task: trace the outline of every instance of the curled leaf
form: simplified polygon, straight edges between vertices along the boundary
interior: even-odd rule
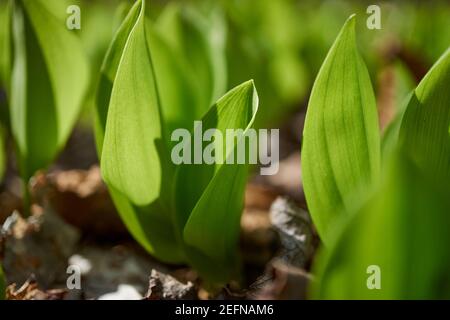
[[[214,164],[193,164],[180,166],[177,173],[176,188],[176,205],[178,226],[182,232],[182,237],[188,248],[188,258],[191,262],[205,277],[215,281],[227,279],[236,267],[236,247],[239,236],[239,226],[243,205],[243,199],[248,169],[247,164],[224,164],[219,162]],[[252,126],[257,112],[258,97],[252,80],[233,89],[220,99],[208,112],[202,120],[203,130],[216,129],[223,133],[228,129],[241,129],[243,134],[235,143],[235,150],[238,145],[244,139],[247,132]],[[218,143],[216,152],[222,152],[221,146],[225,148],[225,143],[216,140],[213,142]],[[185,186],[196,183],[195,188],[187,188]],[[224,159],[230,156],[230,153],[225,153]]]

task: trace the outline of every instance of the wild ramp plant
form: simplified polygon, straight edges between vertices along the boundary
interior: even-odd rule
[[[169,104],[168,100],[160,99],[161,93],[168,92],[173,95],[182,94],[181,89],[190,88],[180,79],[174,79],[179,86],[164,87],[172,84],[167,78],[160,82],[162,72],[177,65],[177,58],[167,59],[175,54],[161,36],[155,32],[155,27],[146,16],[146,0],[134,4],[112,42],[104,61],[97,103],[97,143],[101,160],[101,170],[117,208],[126,226],[141,245],[157,258],[170,263],[188,263],[195,267],[206,280],[212,283],[223,283],[237,274],[238,259],[237,246],[239,235],[239,223],[243,205],[243,198],[248,168],[242,164],[187,165],[175,166],[170,159],[169,114],[186,113],[182,108],[193,108],[189,105],[179,104]],[[204,113],[192,112],[186,116],[191,120],[201,120],[204,128],[216,128],[222,132],[228,129],[249,129],[252,125],[257,111],[258,101],[253,82],[249,81],[228,92]],[[162,59],[158,52],[165,49],[169,53]],[[172,66],[156,65],[170,62]],[[186,126],[191,127],[193,122],[186,122]],[[215,96],[208,91],[206,95]],[[213,90],[209,86],[204,90]]]
[[[378,178],[380,169],[380,141],[375,98],[367,69],[357,50],[355,40],[355,16],[348,19],[329,52],[317,76],[311,95],[308,107],[303,135],[302,155],[303,183],[309,210],[323,242],[329,245],[333,227],[339,216],[348,211],[359,196]]]
[[[27,182],[37,170],[46,168],[65,144],[79,113],[88,84],[88,65],[78,37],[65,28],[65,10],[64,1],[54,0],[10,0],[1,6],[3,16],[7,17],[5,24],[7,32],[1,32],[1,41],[2,73],[10,109],[10,125],[15,142],[19,169],[25,186],[24,191],[25,211],[29,210]]]
[[[448,274],[450,263],[450,254],[448,250],[450,223],[450,204],[448,197],[450,186],[450,95],[448,88],[450,81],[450,49],[442,56],[411,94],[399,127],[388,141],[395,146],[382,149],[390,154],[383,155],[385,161],[381,162],[378,122],[372,88],[365,66],[357,51],[355,41],[355,19],[353,15],[345,24],[327,56],[314,85],[307,113],[302,154],[305,193],[311,214],[325,245],[315,264],[315,271],[319,279],[312,287],[312,296],[316,298],[333,299],[401,299],[450,298]]]
[[[29,211],[28,181],[38,169],[43,169],[48,166],[57,153],[64,145],[77,118],[88,82],[88,66],[78,38],[65,28],[65,10],[64,1],[54,0],[10,0],[0,2],[0,83],[6,94],[10,117],[9,122],[16,147],[18,164],[24,184],[24,215]],[[0,168],[4,166],[3,140],[0,141]],[[0,300],[4,292],[4,284],[3,274],[0,267]],[[4,132],[0,127],[1,136]]]

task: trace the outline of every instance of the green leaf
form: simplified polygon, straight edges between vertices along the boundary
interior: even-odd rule
[[[97,95],[95,119],[95,130],[97,150],[100,157],[102,153],[106,122],[113,84],[116,76],[121,57],[129,35],[139,15],[141,6],[140,1],[138,1],[130,10],[124,21],[119,28],[114,38],[109,47],[102,65],[100,79],[97,91]]]
[[[103,64],[97,99],[96,131],[98,148],[100,153],[102,172],[121,217],[134,237],[150,252],[158,258],[168,262],[191,262],[207,279],[228,278],[236,266],[236,247],[239,236],[239,222],[242,209],[244,190],[247,174],[247,165],[207,165],[182,167],[178,171],[176,202],[176,217],[172,196],[174,185],[172,178],[173,165],[167,151],[168,144],[164,132],[166,123],[160,118],[172,102],[178,105],[172,110],[187,128],[205,112],[196,112],[184,99],[192,96],[188,85],[195,82],[186,68],[187,60],[174,50],[173,44],[159,33],[145,16],[145,1],[138,1],[133,7],[113,40]],[[256,110],[256,92],[251,81],[232,90],[215,104],[203,119],[204,128],[240,128],[243,132],[252,125]],[[209,232],[198,228],[205,224],[217,232],[218,225],[227,228],[214,236],[209,244],[198,245],[199,238],[194,229],[201,230],[200,237],[209,236]],[[223,202],[217,201],[218,191],[222,194],[221,199],[227,199],[226,207],[218,208]],[[166,117],[168,127],[176,128],[176,121],[171,123]],[[158,99],[158,92],[163,92],[161,108]],[[216,212],[212,215],[204,208],[212,209]],[[204,92],[215,92],[207,87]]]
[[[149,154],[140,156],[137,160],[145,162],[134,163],[137,155],[131,155],[125,159],[115,152],[121,152],[113,146],[106,146],[105,131],[109,131],[110,137],[116,137],[126,143],[126,139],[134,140],[136,148],[140,148],[144,134],[147,135],[143,141],[160,136],[160,131],[154,135],[155,122],[156,127],[160,127],[159,110],[157,105],[151,61],[150,56],[143,53],[144,49],[150,52],[145,40],[143,28],[144,2],[138,0],[131,9],[115,36],[106,55],[101,72],[97,96],[95,128],[97,147],[103,170],[104,163],[109,161],[117,162],[126,161],[117,165],[126,173],[130,170],[125,164],[131,166],[131,170],[136,169],[140,165],[158,167],[162,161],[161,171],[157,179],[162,185],[172,183],[171,174],[170,159],[160,160],[165,156],[165,152],[159,152],[166,147],[159,140],[142,147],[141,151],[150,148],[154,149]],[[133,201],[135,197],[128,196],[132,190],[117,189],[116,185],[127,187],[127,183],[134,183],[126,176],[127,181],[123,184],[107,180],[110,193],[123,221],[132,234],[143,247],[158,258],[167,262],[178,263],[184,261],[182,247],[178,244],[168,200],[170,193],[167,188],[156,184],[154,180],[146,181],[142,183],[148,194],[143,194],[144,198],[152,195],[153,200],[150,204],[140,205]],[[144,125],[141,120],[150,123],[150,127],[139,128],[143,132],[134,130],[119,132],[125,128],[116,126],[110,127],[107,123],[107,118],[118,117],[125,112],[125,117],[131,115],[126,124],[133,127],[134,115],[130,114],[129,107],[141,109],[136,112],[146,113],[135,123]],[[149,100],[144,100],[136,96],[142,93],[134,91],[135,81],[128,78],[133,74],[138,75],[147,87],[141,90],[145,91],[144,97]],[[144,55],[137,65],[130,65],[129,62],[136,51]],[[131,91],[136,95],[132,103],[129,98]],[[109,110],[115,102],[114,114]],[[113,174],[108,177],[114,179],[121,178]],[[154,97],[146,97],[150,92],[154,93]],[[123,87],[130,91],[122,94]],[[112,94],[115,89],[116,95],[114,102]],[[128,59],[128,64],[123,64],[124,59]],[[107,176],[114,167],[109,167]],[[139,176],[138,179],[142,182],[143,177]],[[114,121],[108,118],[108,122]],[[161,176],[165,177],[161,182]],[[149,158],[153,154],[154,158]]]
[[[24,178],[28,179],[35,171],[48,165],[65,143],[76,120],[88,85],[88,66],[79,40],[75,34],[67,29],[63,18],[65,11],[59,11],[61,3],[56,0],[22,0],[14,2],[13,27],[14,58],[11,83],[11,121],[12,131],[18,150],[21,170]],[[60,12],[62,16],[56,14]]]
[[[423,79],[415,90],[408,104],[402,123],[400,131],[399,143],[411,157],[419,167],[437,180],[442,180],[450,181],[450,137],[449,133],[450,119],[450,92],[449,88],[450,80],[450,50],[448,50],[436,63]]]
[[[127,228],[133,236],[146,250],[157,258],[168,263],[181,263],[185,262],[185,258],[182,245],[179,242],[178,233],[176,233],[171,211],[159,201],[146,206],[139,206],[135,205],[125,196],[119,191],[110,186],[109,187],[110,194],[121,217]]]
[[[248,165],[240,164],[233,164],[186,164],[179,167],[177,172],[176,187],[176,195],[177,223],[187,247],[188,258],[204,277],[212,281],[223,281],[228,279],[235,270],[237,261],[236,248],[239,236],[239,226],[243,205],[243,199],[248,169]],[[234,151],[240,142],[244,142],[245,135],[252,126],[255,118],[258,106],[258,97],[252,80],[232,89],[212,107],[202,120],[203,133],[209,129],[216,129],[225,135],[226,129],[241,129],[243,135],[236,138]],[[226,148],[226,141],[215,138],[216,151],[226,155],[222,158],[227,160],[231,153]],[[203,147],[209,144],[204,142]],[[191,155],[195,152],[193,148]]]
[[[159,104],[153,68],[149,50],[147,46],[145,30],[145,1],[142,1],[142,6],[136,21],[129,33],[123,50],[112,87],[105,132],[101,161],[102,173],[105,180],[108,184],[121,192],[136,205],[147,205],[159,198],[161,181],[161,160],[157,146],[161,142],[162,132]]]
[[[319,279],[313,286],[313,297],[322,299],[450,299],[450,280],[448,274],[450,266],[450,251],[448,250],[450,221],[450,204],[446,188],[441,184],[437,184],[422,174],[421,170],[406,156],[396,154],[390,161],[380,188],[374,197],[363,206],[343,228],[334,245],[323,250],[319,256],[315,269]],[[369,289],[367,283],[374,284],[373,271],[368,270],[369,265],[379,267],[380,289]]]
[[[309,209],[322,240],[328,245],[334,222],[358,202],[359,198],[363,197],[379,175],[380,159],[380,142],[377,113],[373,91],[366,67],[356,48],[355,37],[355,19],[352,15],[345,24],[328,54],[316,79],[309,102],[303,135],[302,160],[303,183]]]

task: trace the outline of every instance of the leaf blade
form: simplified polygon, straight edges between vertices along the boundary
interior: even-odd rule
[[[65,24],[48,8],[59,3],[54,1],[49,2],[23,0],[15,3],[13,25],[13,33],[15,52],[11,83],[11,119],[12,131],[19,151],[22,173],[26,180],[37,170],[46,167],[66,141],[75,122],[82,104],[85,92],[89,81],[87,61],[81,48],[81,44],[77,37],[65,28]]]
[[[162,191],[169,194],[161,194],[161,198],[147,205],[137,205],[130,200],[126,194],[116,188],[112,185],[108,185],[108,189],[121,218],[132,235],[146,250],[158,258],[169,263],[180,263],[185,261],[182,247],[179,245],[173,224],[171,212],[166,198],[170,198],[170,193],[162,186]],[[125,46],[130,33],[137,21],[139,16],[142,12],[141,1],[137,1],[129,11],[125,19],[119,28],[109,48],[104,60],[101,71],[100,80],[97,91],[95,122],[95,131],[97,150],[100,160],[102,159],[105,130],[107,126],[107,120],[113,86]],[[164,172],[165,180],[170,180],[171,171]],[[167,166],[161,169],[167,170]]]
[[[158,97],[151,59],[146,43],[145,28],[145,2],[144,0],[136,23],[131,30],[123,51],[112,88],[101,159],[102,174],[107,183],[123,193],[134,203],[138,205],[146,205],[159,198],[161,179],[161,162],[156,145],[162,137],[162,131]]]
[[[116,33],[109,47],[102,65],[99,83],[97,90],[95,121],[95,130],[97,150],[100,158],[102,152],[106,125],[106,121],[109,107],[111,93],[114,80],[116,76],[119,63],[129,34],[140,12],[140,3],[136,2],[130,9],[123,22]]]
[[[302,150],[303,183],[308,205],[313,219],[323,240],[327,243],[329,239],[329,232],[332,224],[345,210],[353,205],[355,199],[371,185],[378,175],[380,163],[380,141],[375,100],[368,73],[363,61],[356,48],[355,39],[355,23],[353,15],[347,21],[336,40],[319,72],[312,91],[305,122]]]
[[[195,267],[201,272],[203,276],[214,281],[225,281],[235,270],[237,261],[236,248],[239,236],[239,226],[243,205],[243,199],[248,170],[247,164],[228,164],[200,165],[193,169],[196,165],[180,166],[177,178],[178,205],[181,201],[183,205],[177,207],[178,224],[182,231],[183,238],[188,247],[188,258]],[[233,89],[217,102],[203,118],[205,128],[214,128],[223,132],[229,129],[242,129],[244,136],[253,125],[258,107],[258,98],[253,82],[249,81]],[[182,195],[179,185],[183,185],[187,181],[198,181],[198,172],[205,171],[203,189],[199,189],[197,193],[190,193],[186,189]],[[242,140],[236,140],[235,151],[237,146]],[[224,159],[231,155],[225,154]],[[226,144],[222,142],[222,147]]]

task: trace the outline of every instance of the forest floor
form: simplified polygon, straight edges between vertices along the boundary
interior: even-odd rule
[[[168,265],[155,260],[132,239],[119,217],[101,179],[93,138],[90,131],[82,126],[77,127],[58,161],[45,173],[38,173],[30,183],[33,199],[32,214],[27,220],[21,217],[21,183],[11,164],[5,182],[0,189],[0,222],[2,226],[0,238],[0,254],[3,260],[3,267],[8,284],[7,299],[305,299],[307,286],[312,279],[310,271],[312,260],[319,242],[307,211],[301,184],[300,151],[300,135],[304,118],[304,111],[292,117],[280,132],[280,165],[278,173],[272,176],[253,176],[247,184],[244,212],[242,216],[240,249],[243,263],[242,281],[229,283],[226,287],[214,292],[207,291],[195,271],[185,266]],[[82,275],[79,284],[73,276],[77,271]]]

